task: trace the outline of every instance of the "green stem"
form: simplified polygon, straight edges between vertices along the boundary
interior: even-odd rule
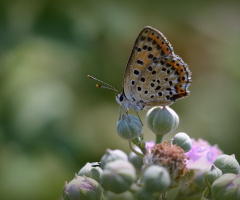
[[[161,135],[156,135],[156,142],[154,143],[159,144],[162,142],[163,136]]]
[[[204,174],[204,180],[207,187],[206,188],[203,193],[202,198],[203,199],[211,198],[211,185],[208,180],[207,178],[207,174],[208,172],[207,170]]]
[[[140,136],[140,139],[143,140],[144,140],[144,137],[143,132]]]
[[[204,175],[204,179],[205,183],[209,190],[210,193],[211,191],[211,186],[207,178],[207,175],[208,171],[206,171]]]
[[[208,198],[206,198],[209,192],[209,189],[206,187],[204,191],[200,200],[206,200]]]
[[[139,137],[135,138],[134,140],[132,140],[136,145],[139,144],[141,139],[139,138],[141,137]]]
[[[129,145],[131,150],[137,155],[141,157],[144,157],[144,154],[140,153],[133,148],[130,140],[129,141]]]
[[[143,141],[138,137],[139,138],[137,138],[131,141],[143,152],[141,153],[146,154],[145,142]],[[143,144],[144,142],[144,146]]]

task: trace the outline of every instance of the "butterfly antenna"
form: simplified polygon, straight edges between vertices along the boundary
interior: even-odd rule
[[[96,84],[96,87],[100,88],[104,88],[108,89],[113,90],[119,93],[119,91],[115,88],[109,84],[102,81],[92,76],[88,75],[88,78],[98,81],[106,85],[107,85],[107,86]]]

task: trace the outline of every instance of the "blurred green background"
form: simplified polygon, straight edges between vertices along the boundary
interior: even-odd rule
[[[194,138],[203,138],[213,144],[217,144],[226,154],[235,154],[240,161],[240,147],[239,143],[240,125],[240,68],[239,64],[240,42],[240,1],[234,1],[92,1],[57,1],[37,0],[33,1],[9,0],[0,0],[0,189],[1,199],[61,199],[64,181],[70,181],[78,170],[87,162],[99,161],[106,148],[119,149],[129,152],[128,142],[118,137],[115,128],[119,114],[114,92],[94,87],[97,83],[87,78],[88,73],[113,85],[120,90],[126,65],[136,37],[143,27],[149,25],[159,29],[168,39],[174,48],[176,54],[180,55],[191,69],[193,82],[190,88],[191,94],[188,98],[177,102],[171,107],[179,114],[180,124],[177,130],[166,138],[172,137],[176,132],[182,131],[187,133]],[[148,140],[154,139],[153,134],[144,126],[145,135]],[[139,114],[144,122],[146,110]]]

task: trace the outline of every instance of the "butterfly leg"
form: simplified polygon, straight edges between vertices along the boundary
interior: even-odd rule
[[[143,124],[139,115],[136,109],[135,111],[143,127]]]
[[[121,106],[119,106],[119,121],[121,118]]]
[[[130,121],[130,119],[128,115],[128,109],[124,107],[128,120]],[[121,118],[121,106],[119,106],[119,121]]]
[[[128,115],[128,110],[125,106],[124,108],[127,115],[127,117],[130,123],[130,119]]]

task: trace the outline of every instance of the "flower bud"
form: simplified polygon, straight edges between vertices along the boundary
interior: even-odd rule
[[[100,184],[96,181],[94,179],[83,176],[84,177],[75,175],[75,178],[71,181],[68,184],[66,181],[63,190],[63,194],[64,200],[80,200],[78,199],[85,200],[97,200],[95,199],[103,200],[103,196],[102,191]]]
[[[109,163],[105,165],[103,172],[102,179],[102,185],[105,189],[118,194],[123,192],[127,191],[135,180],[136,178],[136,172],[133,166],[130,162],[123,160],[115,160],[117,161],[109,162]]]
[[[171,132],[176,129],[179,123],[179,118],[175,111],[170,108],[166,106],[162,107],[157,106],[152,108],[147,112],[146,121],[147,126],[157,135],[164,135]]]
[[[86,165],[80,169],[80,171],[78,173],[79,176],[83,176],[84,175],[87,177],[93,178],[95,180],[100,183],[100,177],[102,173],[103,172],[101,168],[97,166],[98,167],[92,167],[91,163],[86,163]]]
[[[190,151],[192,147],[192,141],[190,137],[185,133],[181,132],[177,133],[174,137],[173,142],[173,144],[175,144],[180,147],[186,152]]]
[[[211,184],[217,179],[222,176],[222,171],[214,165],[212,165],[211,169],[208,171],[206,175],[207,177],[208,182]]]
[[[129,154],[129,160],[138,171],[140,171],[142,167],[143,163],[143,158],[139,156],[132,152]]]
[[[105,164],[106,164],[113,161],[120,159],[121,160],[126,160],[127,162],[128,158],[128,157],[126,153],[121,150],[117,150],[119,149],[115,150],[107,149],[106,152],[101,159],[101,167],[104,168]]]
[[[149,167],[148,167],[144,173],[143,174],[143,185],[146,190],[150,192],[157,192],[161,193],[167,190],[171,183],[170,175],[169,174],[167,170],[163,167],[157,166],[158,165],[153,165]]]
[[[213,200],[236,200],[240,199],[240,189],[239,191],[240,185],[240,177],[239,175],[227,173],[223,175],[215,181],[213,183],[211,188]]]
[[[132,140],[138,137],[142,134],[143,130],[142,128],[142,124],[138,117],[131,115],[122,115],[121,119],[117,122],[117,126],[116,128],[119,136],[123,138],[124,139],[128,140]]]
[[[137,192],[136,197],[137,195],[137,200],[154,200],[155,199],[152,193],[148,191],[144,188],[142,188]]]
[[[223,174],[229,173],[238,174],[239,172],[239,164],[235,157],[235,155],[231,155],[230,157],[230,155],[222,154],[223,155],[219,155],[215,160],[213,164],[221,170]]]

